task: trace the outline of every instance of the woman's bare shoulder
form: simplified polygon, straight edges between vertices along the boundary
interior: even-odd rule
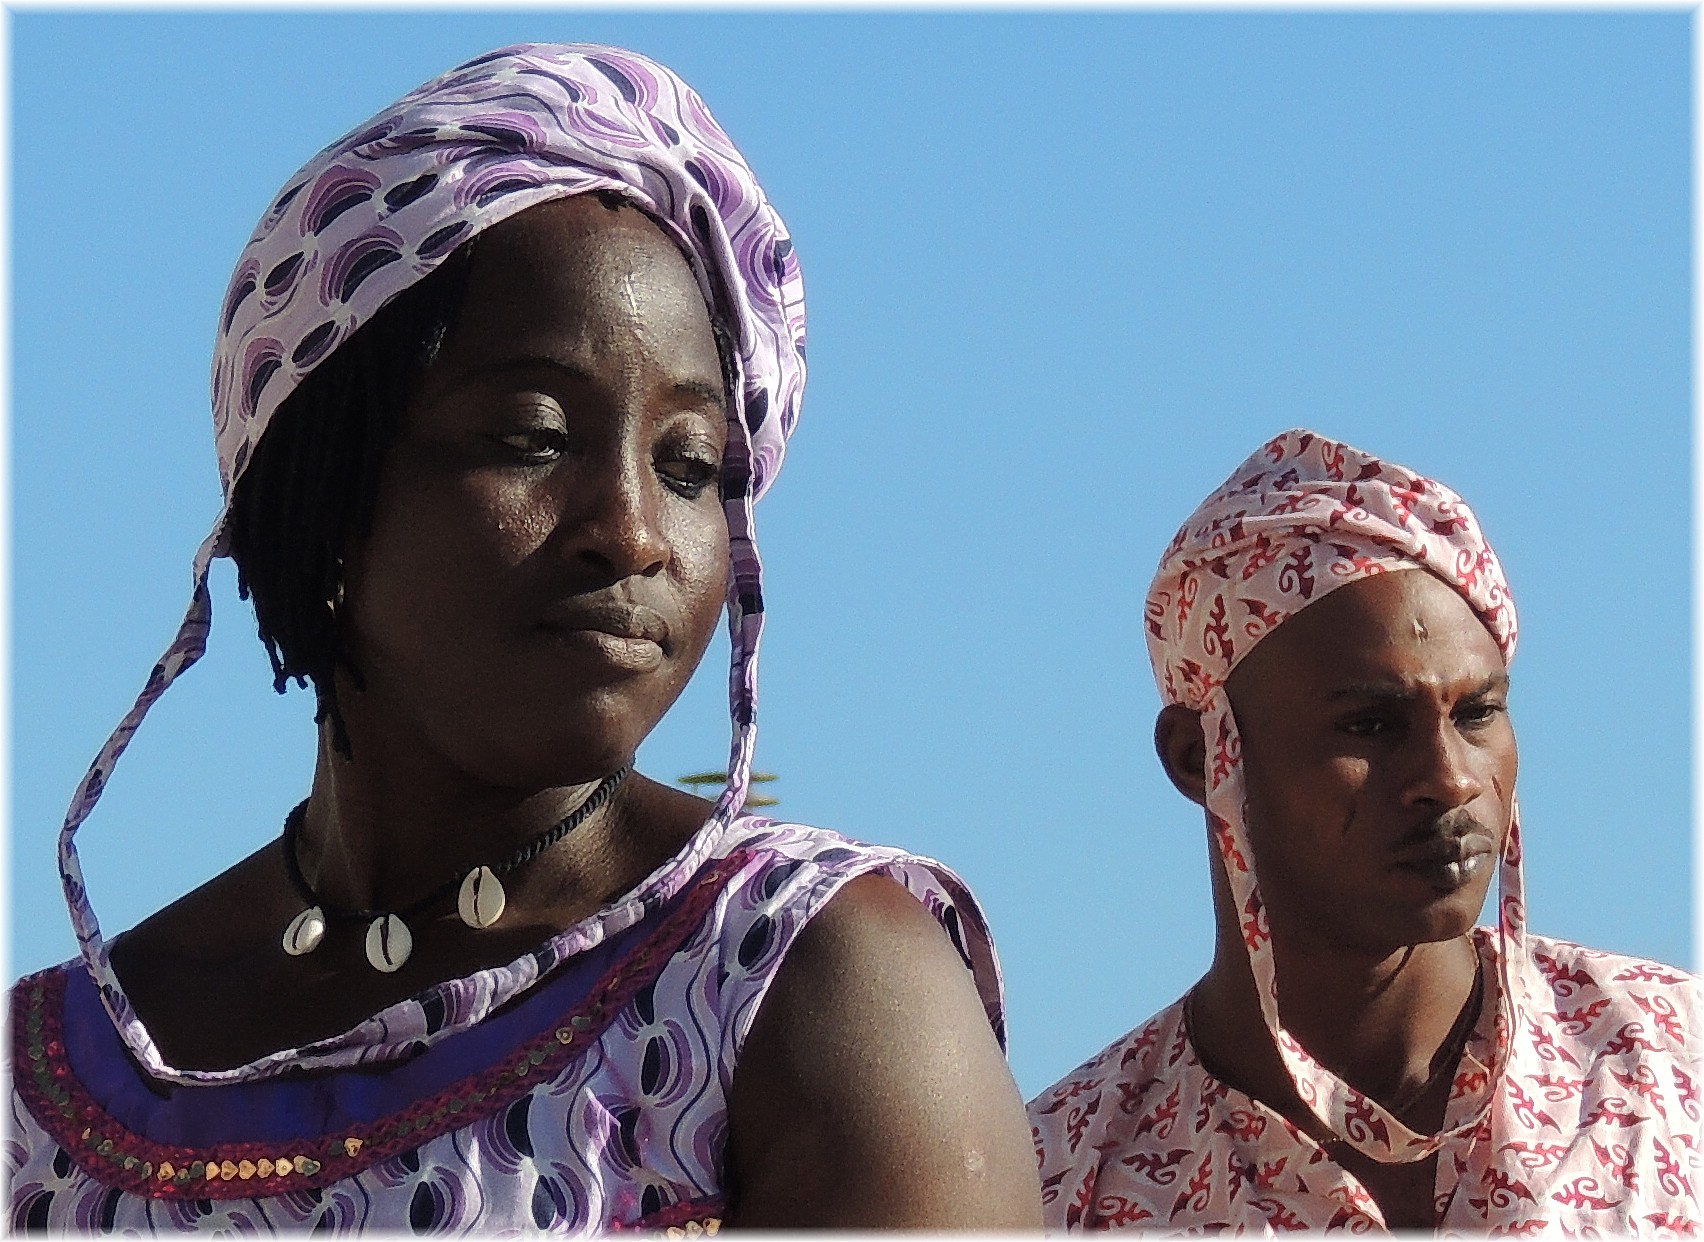
[[[940,925],[904,887],[883,875],[867,875],[849,881],[798,936],[764,1000],[741,1058],[730,1097],[731,1144],[738,1188],[735,1220],[791,1226],[1038,1228],[1040,1188],[1022,1104],[969,972]]]
[[[129,973],[221,964],[254,952],[262,940],[276,948],[277,936],[268,934],[285,908],[278,881],[282,871],[277,842],[268,844],[167,905],[112,940],[112,960],[122,979]]]

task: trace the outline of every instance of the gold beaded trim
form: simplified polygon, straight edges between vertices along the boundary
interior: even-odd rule
[[[664,1232],[664,1236],[671,1238],[685,1238],[703,1236],[713,1236],[719,1233],[722,1222],[717,1218],[709,1218],[701,1223],[697,1221],[690,1221],[682,1226],[670,1226]]]
[[[153,1175],[158,1181],[185,1183],[201,1179],[211,1182],[221,1181],[248,1180],[257,1176],[263,1179],[294,1174],[312,1176],[323,1167],[321,1162],[303,1154],[280,1156],[275,1160],[264,1157],[257,1162],[246,1159],[239,1161],[195,1161],[179,1170],[168,1160],[162,1161],[156,1170],[145,1160],[140,1166],[143,1176]],[[134,1157],[125,1156],[124,1167],[131,1168]]]

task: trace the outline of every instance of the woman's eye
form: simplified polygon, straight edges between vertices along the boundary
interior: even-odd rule
[[[708,458],[692,456],[679,456],[659,463],[658,469],[665,482],[679,494],[692,500],[703,494],[717,479],[720,473],[720,464]]]
[[[495,437],[496,441],[526,463],[533,464],[554,461],[562,455],[566,448],[566,435],[561,429],[552,427],[533,427],[512,431]]]

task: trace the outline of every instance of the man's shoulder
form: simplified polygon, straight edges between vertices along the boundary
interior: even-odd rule
[[[1156,1227],[1216,1230],[1241,1217],[1226,1199],[1251,1164],[1227,1153],[1273,1134],[1283,1148],[1282,1125],[1271,1130],[1257,1105],[1203,1069],[1190,1038],[1182,1000],[1146,1021],[1032,1100],[1028,1108],[1041,1171],[1044,1220],[1050,1230]]]
[[[1593,948],[1550,937],[1528,935],[1525,953],[1540,979],[1559,997],[1568,998],[1589,989],[1607,996],[1620,997],[1634,992],[1651,993],[1667,992],[1696,1001],[1700,990],[1700,978],[1685,969],[1661,962]]]
[[[1039,1144],[1045,1147],[1056,1141],[1076,1150],[1088,1128],[1104,1129],[1114,1115],[1140,1111],[1143,1100],[1185,1067],[1196,1064],[1189,1042],[1181,998],[1116,1040],[1035,1097],[1027,1107]],[[1103,1096],[1113,1103],[1102,1105]]]
[[[1635,1053],[1673,1053],[1691,1060],[1700,1056],[1701,990],[1698,977],[1683,969],[1660,962],[1597,949],[1547,937],[1528,936],[1525,952],[1531,968],[1529,990],[1536,1012],[1532,1016],[1540,1026],[1601,1049]]]
[[[1652,980],[1669,984],[1699,984],[1698,976],[1682,968],[1653,960],[1590,947],[1562,939],[1529,933],[1526,937],[1527,955],[1536,961],[1543,959],[1550,963],[1576,964],[1581,968],[1603,976],[1625,976],[1629,979]]]

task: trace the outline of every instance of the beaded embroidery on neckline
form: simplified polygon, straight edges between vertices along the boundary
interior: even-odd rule
[[[296,1142],[238,1142],[203,1148],[161,1143],[131,1131],[106,1112],[73,1074],[66,1055],[63,1026],[66,975],[58,966],[21,982],[14,991],[22,1010],[14,1015],[14,1060],[17,1090],[33,1116],[79,1167],[102,1184],[154,1199],[256,1198],[326,1186],[488,1115],[550,1080],[600,1039],[609,1025],[697,929],[717,896],[754,855],[743,848],[705,869],[693,883],[690,894],[648,937],[608,968],[581,1004],[570,1008],[546,1029],[491,1066],[352,1133],[329,1134]]]

